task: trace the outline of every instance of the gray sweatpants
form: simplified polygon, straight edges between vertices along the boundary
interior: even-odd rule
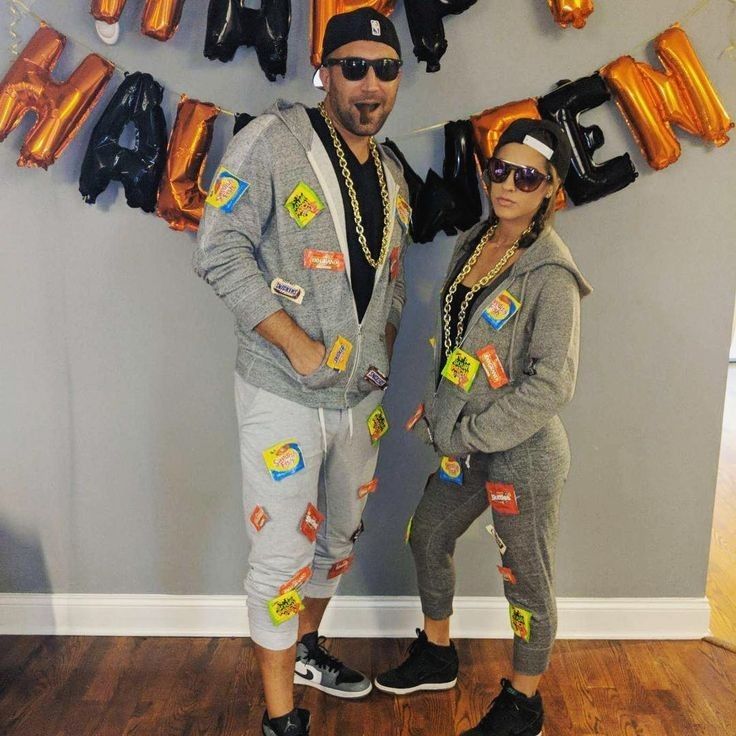
[[[251,638],[259,645],[272,650],[288,649],[297,639],[299,600],[306,597],[329,598],[335,593],[341,576],[351,565],[354,544],[362,528],[361,518],[368,494],[375,490],[374,475],[379,445],[371,442],[367,421],[369,416],[380,403],[382,392],[372,392],[351,410],[312,409],[248,384],[236,373],[235,394],[240,439],[244,508],[250,546],[249,567],[245,582]],[[299,597],[294,604],[294,591]]]
[[[540,675],[547,669],[556,632],[557,616],[554,586],[554,558],[559,522],[559,506],[562,488],[569,472],[570,458],[566,433],[559,418],[555,418],[528,440],[510,450],[489,455],[477,454],[470,457],[470,469],[463,464],[463,485],[441,480],[439,472],[430,476],[423,497],[416,510],[412,524],[410,541],[415,561],[423,613],[432,619],[441,620],[451,616],[455,584],[453,556],[456,541],[490,505],[497,539],[496,543],[502,555],[501,569],[514,637],[514,668],[516,672],[529,675]]]

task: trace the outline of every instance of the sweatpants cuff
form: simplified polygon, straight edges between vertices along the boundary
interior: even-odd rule
[[[421,600],[422,608],[422,613],[429,618],[435,620],[443,620],[451,617],[453,613],[453,609],[451,604],[430,602],[423,599]]]
[[[295,615],[278,625],[273,622],[268,607],[268,600],[250,591],[247,591],[246,603],[250,637],[254,643],[264,648],[277,651],[287,649],[297,642],[298,635],[298,628],[299,616]]]
[[[545,673],[548,668],[551,654],[551,648],[537,649],[532,649],[521,639],[515,636],[513,648],[513,661],[514,671],[520,674],[532,676],[539,676]]]
[[[339,578],[328,579],[324,576],[319,575],[316,570],[315,573],[308,583],[304,587],[302,591],[302,597],[308,597],[318,599],[323,599],[330,598],[336,593],[340,580]]]

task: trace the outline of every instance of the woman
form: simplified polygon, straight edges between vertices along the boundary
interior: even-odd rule
[[[410,648],[408,658],[398,667],[375,678],[378,689],[395,694],[451,688],[456,682],[459,660],[448,634],[455,580],[452,559],[457,538],[491,505],[494,527],[489,529],[501,551],[500,566],[514,634],[513,675],[501,681],[501,690],[481,722],[465,736],[536,736],[542,732],[543,708],[537,686],[548,665],[555,634],[554,557],[561,491],[569,470],[569,446],[558,412],[572,398],[577,373],[580,299],[591,291],[561,240],[549,225],[557,192],[570,166],[570,145],[563,131],[551,122],[526,119],[514,121],[502,135],[484,174],[490,195],[491,217],[458,239],[442,294],[440,313],[434,343],[435,356],[432,386],[408,427],[432,444],[442,457],[439,470],[431,476],[413,519],[410,534],[424,616],[424,629]]]

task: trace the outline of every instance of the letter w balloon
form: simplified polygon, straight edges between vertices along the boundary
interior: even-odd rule
[[[76,134],[98,101],[114,70],[112,64],[96,54],[87,56],[65,83],[57,82],[51,78],[51,72],[63,52],[66,41],[65,37],[49,27],[41,25],[0,83],[0,142],[16,127],[26,113],[33,109],[37,114],[37,120],[23,142],[18,162],[19,166],[46,168],[53,164]]]

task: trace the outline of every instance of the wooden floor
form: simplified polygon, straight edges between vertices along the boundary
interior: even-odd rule
[[[736,365],[732,365],[729,369],[719,470],[714,513],[714,521],[707,588],[707,595],[710,600],[712,611],[710,628],[714,636],[736,645]]]
[[[208,639],[72,637],[3,637],[0,641],[0,735],[13,736],[259,736],[263,708],[251,641],[233,638]],[[736,654],[704,642],[560,642],[556,646],[551,669],[542,689],[547,712],[545,736],[722,736],[736,733]],[[456,734],[477,721],[494,695],[510,654],[510,641],[459,640],[461,676],[456,690],[397,699],[375,692],[361,702],[340,701],[310,689],[297,688],[300,704],[313,712],[313,736],[442,736]],[[376,673],[398,661],[408,641],[345,639],[335,642],[333,651],[364,671]]]

